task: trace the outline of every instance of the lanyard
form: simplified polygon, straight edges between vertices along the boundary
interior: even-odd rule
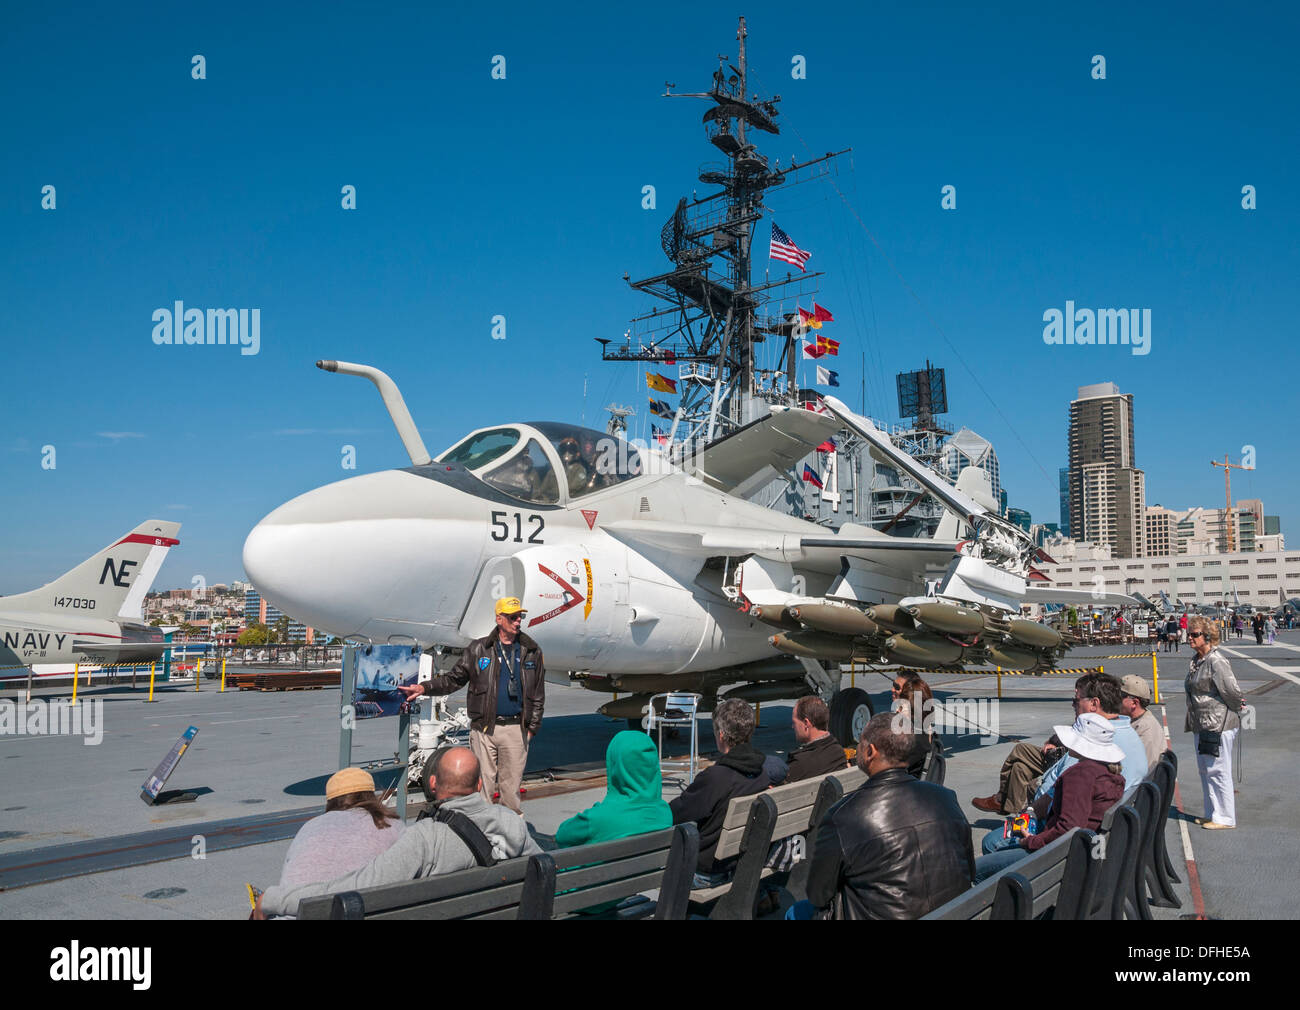
[[[513,647],[513,663],[507,660],[506,653],[499,640],[497,644],[500,665],[509,673],[509,679],[507,687],[508,696],[513,700],[517,699],[519,682],[518,675],[520,659],[520,648],[519,641],[516,637]]]

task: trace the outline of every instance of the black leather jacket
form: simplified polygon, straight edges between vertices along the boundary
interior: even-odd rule
[[[452,670],[445,675],[432,677],[425,685],[425,695],[451,694],[468,683],[467,710],[473,729],[486,732],[495,726],[500,662],[496,650],[499,629],[494,628],[488,636],[473,641],[466,648]],[[521,724],[530,733],[537,734],[542,720],[545,689],[542,651],[535,641],[521,632],[518,636],[522,674]],[[485,657],[491,661],[482,668],[479,661]]]
[[[892,768],[876,774],[830,809],[818,828],[809,873],[807,892],[811,903],[825,910],[839,897],[837,917],[847,919],[917,919],[969,889],[975,870],[970,826],[952,790],[912,778],[906,768]]]

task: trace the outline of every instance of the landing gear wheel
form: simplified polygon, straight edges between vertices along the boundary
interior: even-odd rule
[[[832,734],[843,747],[856,747],[861,731],[875,713],[869,695],[861,689],[848,688],[836,692],[830,700],[829,727]]]

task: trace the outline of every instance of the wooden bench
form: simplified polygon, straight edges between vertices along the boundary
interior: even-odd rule
[[[549,854],[507,860],[490,867],[479,867],[395,884],[304,899],[298,905],[298,919],[393,919],[406,920],[475,919],[550,919],[555,893],[556,868]]]
[[[576,918],[685,920],[689,893],[699,853],[699,834],[695,824],[684,824],[654,832],[550,852],[556,871],[554,903],[549,915],[555,918]],[[613,902],[617,902],[658,889],[657,901],[648,899],[594,913],[589,910]]]
[[[631,918],[684,919],[693,872],[698,858],[699,839],[696,825],[687,824],[621,839],[508,860],[491,867],[479,867],[395,884],[306,899],[299,903],[299,919],[469,919]],[[593,915],[583,911],[658,889],[658,901],[646,900]]]
[[[926,919],[1081,919],[1092,906],[1099,870],[1098,861],[1092,858],[1095,836],[1092,831],[1076,828],[1036,852],[1032,853],[926,915]]]
[[[720,860],[738,857],[732,880],[718,886],[693,890],[690,895],[691,905],[707,910],[709,919],[753,919],[761,881],[775,872],[766,865],[772,843],[809,831],[844,793],[865,781],[865,775],[855,767],[776,787],[754,795],[733,798],[729,801],[715,857]],[[806,849],[805,859],[795,865],[805,872],[811,849]]]
[[[1150,853],[1144,869],[1146,884],[1150,894],[1149,904],[1160,907],[1181,908],[1181,903],[1171,884],[1181,882],[1174,869],[1167,849],[1166,828],[1169,812],[1172,806],[1177,775],[1177,758],[1172,750],[1165,750],[1149,776],[1160,792],[1160,797]]]

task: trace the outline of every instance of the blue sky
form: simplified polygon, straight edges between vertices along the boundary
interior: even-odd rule
[[[147,517],[185,524],[157,585],[237,579],[244,535],[267,511],[300,492],[341,477],[342,445],[356,446],[358,473],[408,462],[371,386],[314,370],[317,357],[372,362],[396,378],[433,452],[475,427],[511,418],[603,422],[605,403],[645,404],[639,368],[600,363],[593,337],[618,338],[648,302],[621,282],[667,268],[657,237],[678,196],[698,189],[697,166],[719,158],[700,127],[703,102],[661,98],[664,83],[705,91],[719,52],[735,58],[735,12],[684,4],[551,10],[523,4],[446,12],[421,5],[371,10],[228,4],[75,13],[12,9],[0,45],[1,226],[0,325],[7,375],[0,453],[0,593],[21,591],[56,576]],[[868,413],[895,416],[894,374],[932,361],[947,368],[952,424],[968,424],[995,444],[1012,502],[1044,521],[1057,519],[1057,469],[1065,464],[1067,407],[1078,385],[1111,380],[1135,396],[1138,465],[1146,470],[1148,504],[1221,504],[1222,478],[1208,460],[1254,445],[1258,470],[1234,474],[1233,497],[1260,497],[1298,546],[1295,410],[1297,280],[1300,270],[1294,41],[1300,21],[1290,7],[1086,5],[1075,8],[870,5],[858,10],[746,3],[753,88],[781,95],[783,133],[761,147],[781,162],[852,146],[835,182],[800,186],[769,195],[776,219],[826,273],[818,300],[835,312],[842,389],[856,406],[864,361]],[[153,345],[151,313],[180,299],[190,306],[260,308],[261,350]],[[1153,349],[1045,346],[1042,313],[1071,299],[1080,307],[1151,309]],[[940,210],[941,186],[956,186],[957,210]],[[357,187],[357,210],[341,209],[341,186]],[[40,209],[42,186],[56,186],[57,210]],[[207,80],[191,79],[192,55],[206,56]],[[491,340],[491,318],[506,316],[507,340]],[[656,186],[658,209],[641,209],[642,186]],[[1242,210],[1242,186],[1256,187],[1258,209]],[[1106,56],[1106,80],[1090,77],[1093,54]],[[806,57],[807,79],[791,79],[793,56]],[[42,446],[56,447],[56,469],[41,469]],[[506,80],[491,79],[494,55],[506,57]]]

